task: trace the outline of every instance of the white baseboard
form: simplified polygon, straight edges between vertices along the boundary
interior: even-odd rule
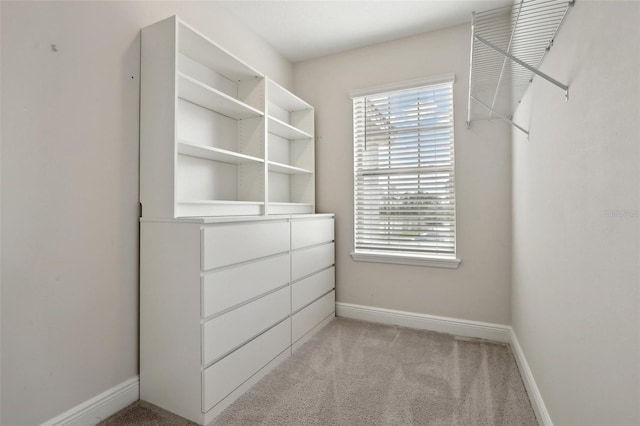
[[[478,338],[494,341],[508,343],[511,335],[509,326],[491,323],[480,322],[401,311],[337,302],[336,307],[336,316],[361,320],[365,321],[427,330],[467,337]]]
[[[527,361],[522,348],[513,329],[511,328],[510,344],[526,389],[530,400],[538,421],[541,426],[553,426],[553,423],[544,403],[543,399]]]
[[[136,376],[86,401],[54,418],[43,423],[41,426],[91,426],[95,425],[106,418],[116,413],[139,399],[139,377]]]

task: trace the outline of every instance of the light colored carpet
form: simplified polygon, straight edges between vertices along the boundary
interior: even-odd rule
[[[373,324],[344,319],[335,319],[292,356],[269,374],[217,417],[212,424],[216,426],[239,425],[533,425],[537,423],[512,354],[507,345],[459,338],[446,334]],[[138,423],[128,423],[114,415],[103,425],[130,424],[152,425],[179,424],[147,422],[142,418],[135,419],[130,412],[142,408],[157,415],[158,409],[147,404],[129,407],[128,419]]]

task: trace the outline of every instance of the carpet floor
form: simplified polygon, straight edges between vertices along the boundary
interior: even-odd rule
[[[319,332],[288,359],[266,376],[218,416],[211,424],[215,426],[240,425],[511,425],[538,425],[513,356],[508,345],[407,328],[380,325],[338,318]],[[99,425],[143,425],[147,426],[188,425],[194,424],[142,401],[129,406]]]

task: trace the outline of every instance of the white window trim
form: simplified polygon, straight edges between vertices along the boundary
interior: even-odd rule
[[[352,90],[349,94],[350,98],[360,97],[370,95],[413,88],[422,86],[446,83],[455,83],[455,74],[449,73],[426,78],[416,79],[393,83]]]
[[[457,269],[461,262],[461,259],[448,257],[424,256],[419,256],[396,253],[370,252],[362,251],[354,252],[351,255],[354,261],[381,263],[385,263],[420,266],[435,267],[453,269]]]
[[[456,257],[439,257],[435,255],[414,255],[403,253],[387,253],[379,251],[372,252],[363,250],[354,251],[350,253],[354,261],[395,264],[432,267],[452,269],[457,269],[462,261],[462,260]],[[352,90],[349,94],[350,98],[360,97],[375,94],[393,91],[398,91],[415,87],[445,83],[455,83],[455,74],[450,73],[424,78],[404,81],[395,83],[387,84]],[[355,218],[355,209],[352,216]],[[354,227],[354,239],[355,237],[355,225]],[[457,250],[457,240],[456,242],[456,252]]]

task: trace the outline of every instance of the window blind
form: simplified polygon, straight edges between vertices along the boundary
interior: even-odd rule
[[[452,82],[447,82],[353,98],[354,148],[355,252],[445,258],[456,258],[456,229]]]

